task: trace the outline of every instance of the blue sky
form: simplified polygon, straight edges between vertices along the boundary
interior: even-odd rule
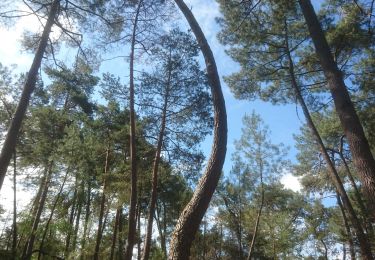
[[[250,114],[253,110],[260,115],[271,131],[271,139],[275,144],[282,143],[290,147],[288,158],[295,162],[296,150],[294,146],[295,142],[293,138],[293,134],[297,134],[302,123],[303,117],[301,112],[297,113],[296,105],[275,106],[271,104],[260,101],[244,101],[236,100],[223,80],[221,80],[227,108],[228,122],[228,144],[227,155],[224,167],[225,174],[228,174],[231,168],[231,155],[234,151],[234,140],[239,139],[241,135],[242,118],[246,113]],[[216,17],[220,16],[218,5],[214,0],[187,0],[186,2],[191,9],[202,28],[213,51],[220,76],[229,75],[239,69],[239,66],[230,59],[225,53],[225,48],[218,41],[216,36],[220,29],[215,20]],[[17,71],[27,71],[32,61],[32,55],[21,51],[20,41],[23,31],[26,29],[34,31],[40,29],[40,25],[38,21],[31,17],[27,17],[21,19],[15,26],[9,29],[4,28],[0,28],[0,33],[2,40],[0,43],[0,62],[4,65],[10,66],[12,64],[18,64]],[[101,68],[101,72],[105,72],[109,71],[125,80],[128,75],[128,65],[122,59],[104,62]],[[289,175],[284,180],[284,184],[291,188],[298,188],[298,181]],[[202,149],[208,157],[211,150],[212,137],[208,137],[202,145]],[[11,184],[6,180],[4,187],[0,195],[1,200],[5,199],[6,194],[11,194]],[[71,51],[61,55],[62,60],[69,60],[75,52]],[[58,34],[56,28],[54,28],[54,33]],[[24,196],[32,196],[26,192]],[[322,1],[313,1],[314,4]],[[19,196],[23,197],[21,190]],[[121,55],[128,55],[126,52]],[[186,25],[186,21],[181,22]],[[108,55],[109,58],[114,55]]]

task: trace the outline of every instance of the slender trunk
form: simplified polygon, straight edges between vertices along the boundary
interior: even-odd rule
[[[365,234],[364,234],[362,226],[356,214],[345,190],[342,182],[328,154],[327,150],[313,121],[311,117],[308,109],[296,80],[294,70],[294,66],[289,47],[288,39],[287,26],[285,21],[286,35],[286,52],[289,62],[289,73],[290,73],[292,88],[293,86],[297,99],[301,106],[306,119],[308,125],[312,133],[318,144],[322,154],[327,164],[329,176],[332,182],[339,194],[342,200],[343,204],[349,215],[350,220],[356,232],[356,233],[364,259],[373,259],[368,240]]]
[[[86,207],[85,212],[85,216],[83,233],[81,243],[81,254],[80,259],[83,260],[85,257],[85,252],[86,240],[88,225],[90,215],[91,199],[91,181],[89,180],[88,179],[87,196]]]
[[[328,44],[312,5],[309,0],[299,0],[299,2],[315,47],[316,53],[319,59],[329,87],[341,125],[349,144],[354,164],[357,170],[363,186],[365,196],[367,200],[367,205],[372,215],[373,221],[375,221],[375,161],[371,152],[370,147],[359,119],[352,102],[348,91],[345,85],[343,77],[334,60]]]
[[[46,239],[47,232],[49,228],[49,225],[51,221],[55,210],[58,203],[64,187],[69,171],[69,169],[68,169],[64,177],[63,182],[60,187],[59,191],[53,205],[48,219],[43,233],[42,239],[40,243],[38,257],[39,260],[41,257],[41,253],[43,249],[44,245],[45,237]]]
[[[130,116],[130,141],[131,181],[131,192],[129,213],[128,222],[128,237],[126,246],[125,251],[124,260],[130,260],[132,259],[136,230],[136,221],[135,214],[136,216],[137,193],[137,165],[136,146],[135,123],[134,91],[134,56],[136,40],[136,35],[138,19],[140,11],[142,4],[142,0],[139,0],[135,16],[134,21],[131,44],[130,62],[129,66],[130,68],[129,91],[130,98],[129,102]]]
[[[24,117],[26,113],[27,107],[33,91],[34,91],[38,73],[44,53],[46,48],[50,33],[54,20],[57,15],[60,0],[54,0],[51,6],[46,24],[45,25],[40,41],[31,66],[27,76],[19,102],[10,125],[1,151],[0,158],[0,191],[2,186],[7,170],[9,164],[16,145],[17,139],[21,126]]]
[[[137,206],[137,212],[136,216],[137,222],[137,259],[140,260],[141,260],[141,242],[141,212],[140,201],[138,201]]]
[[[73,239],[72,246],[70,250],[73,251],[75,251],[77,243],[78,233],[79,226],[81,217],[82,207],[82,197],[84,193],[84,187],[82,187],[81,191],[78,197],[78,203],[77,208],[78,206],[77,213],[75,219],[75,226],[73,234]]]
[[[118,250],[118,259],[123,259],[124,257],[124,246],[123,231],[124,217],[123,213],[123,209],[121,207],[120,212],[119,219],[118,234],[119,232],[118,238],[118,245],[119,243]]]
[[[43,187],[43,191],[41,195],[40,202],[39,200],[37,212],[35,216],[30,236],[28,240],[25,253],[22,257],[22,259],[31,259],[32,253],[33,248],[36,236],[36,232],[39,224],[41,215],[44,208],[45,203],[47,196],[49,186],[52,176],[53,161],[52,161],[48,164],[47,173],[48,171]]]
[[[261,204],[260,204],[256,220],[255,227],[254,227],[252,240],[250,246],[249,253],[247,259],[250,260],[253,254],[255,246],[255,243],[259,227],[260,219],[264,203],[264,193],[263,180],[262,180],[261,181],[261,200]],[[262,178],[261,176],[261,180]]]
[[[366,208],[364,203],[362,199],[362,196],[358,188],[350,169],[343,154],[343,140],[344,136],[343,135],[340,139],[340,147],[338,153],[343,163],[348,176],[349,180],[354,191],[354,195],[358,204],[359,207],[364,217],[365,221],[365,227],[367,231],[367,233],[371,235],[372,236],[374,231],[373,230],[368,210]]]
[[[117,233],[119,221],[120,214],[120,210],[119,207],[116,211],[114,227],[113,228],[113,232],[112,241],[110,257],[109,259],[112,260],[114,259],[115,249],[116,245]]]
[[[17,172],[16,163],[16,149],[14,150],[13,159],[13,232],[12,251],[12,256],[14,260],[16,259],[16,255],[17,239],[17,201],[16,203],[17,195],[16,189],[17,185],[16,176]]]
[[[105,194],[106,190],[107,180],[106,182],[108,171],[108,164],[109,152],[109,148],[107,148],[106,153],[105,165],[104,169],[103,182],[103,190],[101,200],[99,217],[97,234],[96,239],[95,249],[93,258],[94,260],[98,260],[99,258],[99,252],[103,229],[104,226],[103,221],[105,206],[106,200],[106,196]]]
[[[142,260],[148,260],[150,252],[151,246],[151,242],[153,222],[155,208],[157,196],[158,172],[163,141],[165,132],[166,123],[167,109],[169,96],[169,92],[172,70],[168,65],[168,76],[166,90],[162,112],[161,126],[160,129],[157,143],[157,147],[155,156],[153,164],[152,185],[152,191],[149,209],[148,221],[146,235],[145,240],[145,244],[143,253]],[[171,51],[169,58],[171,60]]]
[[[226,154],[227,134],[227,120],[225,103],[214,57],[210,47],[199,25],[191,11],[185,3],[181,0],[175,0],[176,3],[188,22],[196,38],[205,59],[208,81],[211,88],[211,92],[213,101],[214,113],[214,125],[213,144],[211,154],[204,173],[197,186],[192,198],[181,213],[172,235],[169,260],[177,259],[182,260],[189,258],[191,246],[202,219],[208,207],[220,177]]]
[[[165,258],[167,257],[166,242],[165,233],[163,231],[162,224],[160,220],[160,208],[157,202],[156,208],[157,218],[156,216],[155,220],[157,224],[158,232],[159,232],[160,242],[161,248],[163,252]]]
[[[328,260],[328,249],[326,244],[323,239],[320,239],[320,241],[322,244],[324,248],[324,259]]]
[[[68,231],[66,239],[65,249],[64,254],[65,258],[68,258],[70,251],[70,244],[72,231],[73,227],[74,217],[76,209],[77,203],[77,192],[78,194],[77,185],[78,181],[77,176],[75,182],[75,187],[71,209],[68,221],[69,225],[68,227]]]
[[[340,208],[343,218],[345,228],[348,240],[350,253],[351,257],[352,260],[356,259],[354,247],[354,243],[352,237],[351,231],[350,228],[345,211],[344,207],[343,206],[339,195],[337,191],[336,192],[336,196],[337,202]],[[345,252],[345,248],[344,246],[344,250]]]

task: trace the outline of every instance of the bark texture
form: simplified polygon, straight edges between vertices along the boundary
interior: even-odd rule
[[[130,62],[129,66],[130,70],[129,89],[130,101],[129,99],[130,119],[130,150],[131,172],[131,193],[129,213],[128,222],[128,237],[126,246],[125,251],[124,260],[131,260],[132,258],[133,248],[135,239],[136,229],[136,215],[137,193],[137,166],[136,147],[135,124],[134,92],[134,55],[136,40],[137,24],[141,6],[142,6],[142,0],[140,0],[137,8],[134,20],[131,43]]]
[[[370,210],[373,222],[375,218],[375,161],[371,152],[369,144],[347,89],[344,82],[342,74],[333,58],[331,51],[320,24],[310,0],[299,0],[300,5],[308,27],[318,57],[327,81],[343,130],[348,141],[354,164],[357,170],[363,186],[365,196],[367,201],[367,205]]]
[[[220,177],[226,154],[227,134],[227,120],[225,103],[214,57],[210,47],[200,27],[191,11],[182,0],[175,0],[176,3],[188,22],[195,36],[203,54],[205,61],[209,83],[211,90],[213,100],[214,112],[214,130],[212,151],[204,173],[197,186],[192,198],[182,212],[178,220],[172,235],[169,260],[176,259],[181,260],[188,259],[190,254],[190,250],[194,237],[202,219],[208,207]]]
[[[348,215],[353,226],[359,242],[362,255],[363,259],[373,259],[368,239],[357,216],[346,192],[344,188],[343,184],[333,163],[331,160],[326,148],[316,127],[311,117],[310,113],[302,95],[301,91],[296,80],[294,70],[294,66],[288,43],[288,34],[286,29],[286,37],[285,41],[288,60],[289,60],[289,72],[291,79],[291,84],[295,92],[297,99],[300,104],[307,122],[308,126],[317,142],[328,168],[328,174],[340,197],[346,210],[348,211]],[[287,26],[285,23],[286,28],[287,30]]]
[[[50,32],[57,14],[60,0],[54,0],[52,3],[48,18],[46,23],[33,61],[27,76],[23,89],[20,100],[10,124],[1,152],[0,157],[0,191],[2,186],[11,158],[15,148],[18,136],[21,126],[24,117],[32,94],[35,88],[38,73],[41,63],[47,44],[49,37]]]

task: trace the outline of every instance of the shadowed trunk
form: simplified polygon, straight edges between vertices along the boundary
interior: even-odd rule
[[[140,11],[142,4],[142,0],[140,0],[138,4],[134,20],[132,36],[131,44],[130,61],[129,68],[130,68],[129,91],[130,98],[129,99],[130,121],[130,142],[131,180],[131,192],[129,213],[128,220],[128,237],[126,246],[125,251],[124,260],[132,260],[133,248],[135,239],[136,229],[136,221],[135,214],[136,216],[137,193],[137,164],[136,147],[135,124],[134,92],[134,56],[136,40],[136,35],[138,19]]]
[[[12,120],[9,127],[1,152],[0,157],[0,191],[2,186],[10,161],[16,145],[17,139],[21,126],[24,117],[28,106],[29,101],[33,92],[35,88],[38,73],[41,63],[47,44],[49,37],[50,32],[57,14],[60,0],[54,0],[52,3],[51,8],[49,12],[47,21],[44,28],[35,56],[27,76],[20,99]]]
[[[182,0],[175,0],[176,3],[188,22],[196,38],[205,59],[207,74],[212,96],[214,109],[214,129],[212,151],[204,173],[197,186],[192,198],[182,212],[178,220],[172,235],[169,259],[172,260],[176,259],[180,260],[184,260],[189,258],[191,246],[202,219],[208,207],[220,177],[226,154],[227,134],[227,118],[224,98],[222,93],[220,81],[214,57],[210,47],[200,27],[191,11]]]
[[[348,141],[354,163],[363,186],[365,196],[367,201],[367,206],[372,214],[373,222],[375,218],[375,161],[371,152],[370,147],[359,119],[352,102],[348,91],[345,85],[342,74],[338,68],[336,63],[333,58],[331,51],[313,7],[309,0],[298,0],[304,16],[312,39],[314,44],[316,53],[319,59],[329,87],[342,128]]]

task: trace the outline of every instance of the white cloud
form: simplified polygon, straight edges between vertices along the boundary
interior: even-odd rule
[[[284,186],[285,188],[293,190],[293,191],[297,192],[301,191],[302,187],[301,183],[300,182],[298,177],[296,177],[290,173],[285,173],[287,174],[284,174],[280,181]]]

